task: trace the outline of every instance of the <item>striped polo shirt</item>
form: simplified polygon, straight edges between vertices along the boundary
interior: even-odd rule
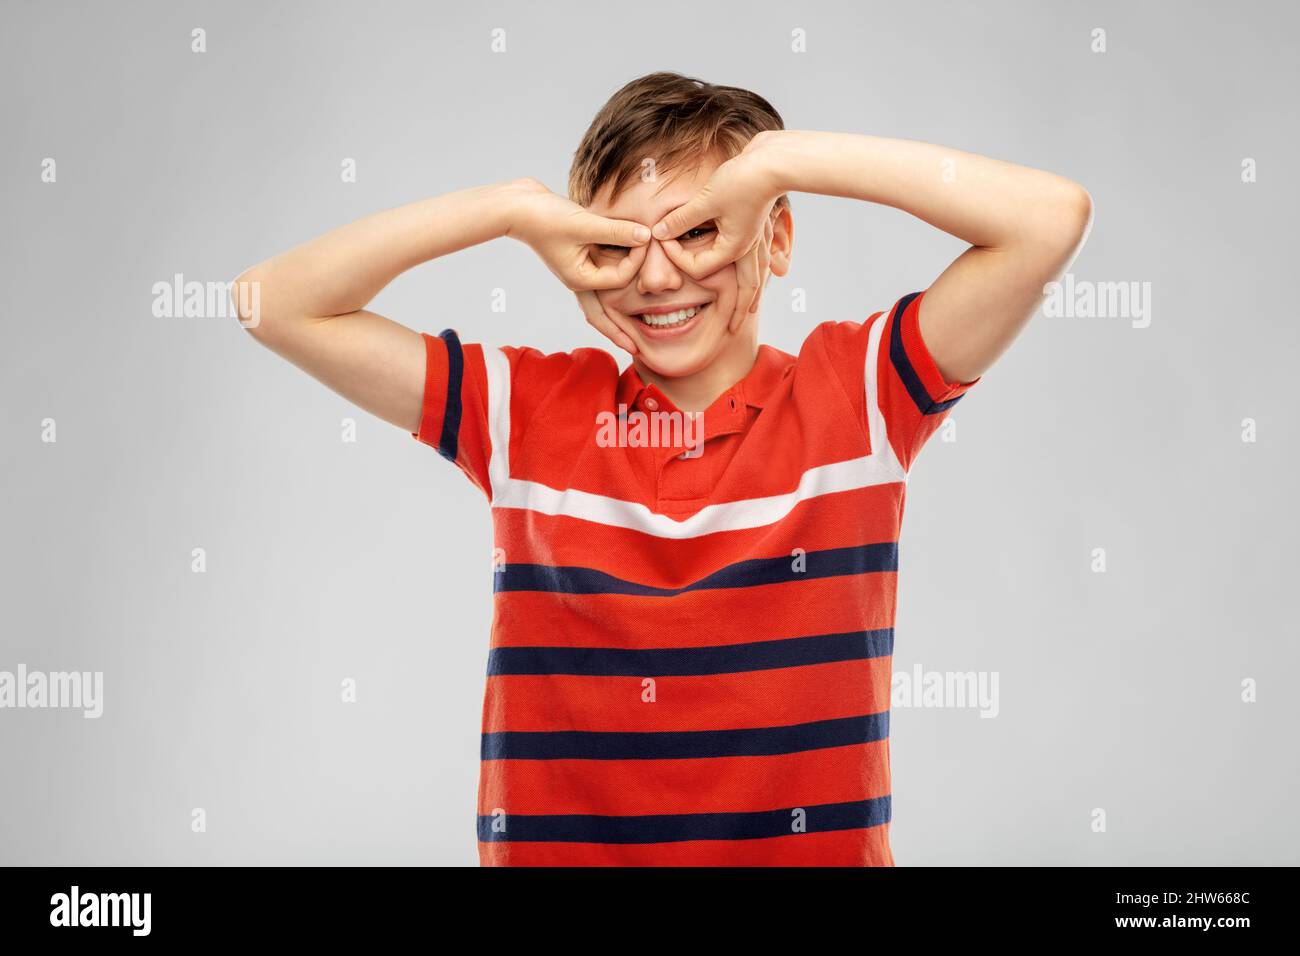
[[[971,383],[946,382],[918,332],[919,292],[862,321],[823,322],[806,337],[797,357],[763,345],[751,371],[689,423],[667,396],[600,349],[546,355],[535,349],[462,344],[453,330],[426,336],[427,370],[419,439],[453,461],[488,498],[494,520],[493,615],[483,715],[477,822],[480,860],[483,865],[892,865],[889,724],[899,534],[908,472],[920,449]]]

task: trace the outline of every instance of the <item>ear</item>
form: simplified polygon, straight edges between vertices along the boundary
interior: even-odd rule
[[[792,252],[793,228],[792,216],[788,207],[777,207],[773,213],[773,236],[770,247],[769,271],[774,275],[784,276],[788,273]]]

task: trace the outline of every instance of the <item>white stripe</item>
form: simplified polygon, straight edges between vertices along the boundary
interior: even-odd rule
[[[508,359],[499,349],[488,347],[482,349],[487,370],[488,416],[492,447],[489,468],[493,508],[525,509],[553,516],[564,516],[642,532],[655,537],[682,540],[720,532],[764,527],[781,521],[800,503],[823,495],[906,481],[907,474],[898,462],[886,433],[884,418],[877,403],[876,370],[881,331],[886,322],[882,319],[870,330],[866,363],[867,414],[872,453],[863,457],[816,467],[804,472],[795,490],[784,494],[709,505],[682,521],[652,511],[643,504],[572,489],[560,490],[538,483],[509,476],[510,380]]]
[[[482,350],[486,369],[488,396],[488,422],[491,451],[489,463],[489,478],[491,489],[491,500],[494,507],[498,498],[504,493],[510,482],[508,461],[510,430],[510,374],[509,361],[499,348],[483,346]]]
[[[898,460],[888,436],[883,411],[879,402],[878,387],[879,352],[884,328],[888,324],[891,312],[885,311],[877,320],[869,331],[868,346],[864,370],[866,409],[872,457],[880,458],[885,467],[900,475],[899,480],[906,481],[906,471]]]

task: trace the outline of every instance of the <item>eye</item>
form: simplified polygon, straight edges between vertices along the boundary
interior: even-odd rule
[[[627,247],[611,244],[596,244],[595,249],[598,254],[607,257],[621,257],[627,254],[629,250]]]
[[[693,228],[684,233],[676,239],[680,242],[689,242],[708,237],[717,231],[714,222],[709,222]]]

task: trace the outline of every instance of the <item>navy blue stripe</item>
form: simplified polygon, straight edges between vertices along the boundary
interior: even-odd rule
[[[724,730],[640,732],[569,731],[542,732],[530,731],[505,731],[483,734],[481,740],[481,760],[525,759],[538,760],[571,759],[618,760],[633,759],[692,759],[746,756],[765,756],[868,743],[888,737],[889,714],[887,710],[877,713],[785,726]]]
[[[889,350],[891,362],[909,394],[920,411],[925,414],[939,414],[947,410],[964,396],[964,394],[943,402],[935,402],[929,394],[916,371],[904,346],[901,328],[902,317],[908,306],[921,293],[912,293],[901,299],[891,317],[892,322]]]
[[[503,814],[499,819],[502,829],[493,831],[497,818],[482,815],[477,818],[478,840],[485,842],[570,842],[616,844],[646,844],[703,840],[746,840],[798,835],[793,824],[798,819],[808,833],[828,832],[875,827],[891,821],[891,798],[887,795],[868,800],[751,812],[680,814],[624,816]]]
[[[455,462],[458,454],[458,436],[462,413],[463,351],[456,332],[452,329],[447,329],[440,333],[440,337],[446,343],[448,356],[448,385],[438,452],[448,460]]]
[[[662,588],[624,580],[593,568],[552,566],[535,564],[508,564],[498,567],[493,575],[495,591],[536,591],[575,594],[616,594],[661,597],[671,597],[692,591],[748,587],[820,578],[897,570],[897,542],[886,542],[858,546],[807,552],[797,564],[792,556],[752,559],[729,565],[701,579],[677,588]]]
[[[556,674],[598,676],[663,677],[738,673],[891,656],[893,648],[893,628],[762,641],[742,644],[682,648],[634,649],[539,646],[493,648],[489,655],[488,675],[547,675]]]

